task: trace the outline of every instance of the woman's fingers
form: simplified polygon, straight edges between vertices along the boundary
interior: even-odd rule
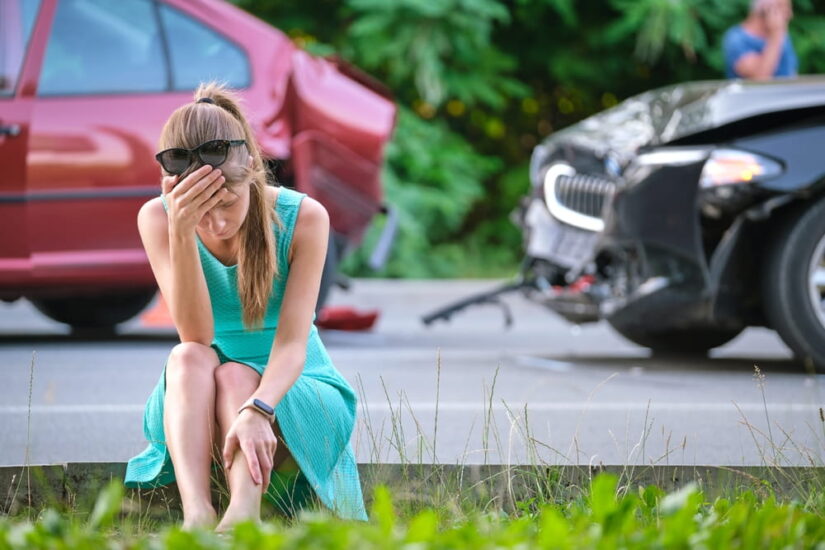
[[[225,182],[225,178],[218,168],[203,177],[194,185],[178,197],[182,204],[191,204],[199,206],[213,195]]]
[[[261,489],[263,493],[269,485],[269,481],[274,464],[274,454],[277,447],[277,440],[270,430],[270,437],[257,433],[246,433],[242,430],[239,438],[231,428],[225,439],[223,454],[223,459],[227,469],[232,465],[231,459],[240,447],[246,459],[248,469],[253,482],[258,485],[262,485]]]
[[[228,191],[224,189],[219,189],[204,203],[200,205],[198,213],[199,217],[202,217],[205,213],[218,204],[221,200],[225,198],[228,193]]]
[[[171,191],[177,181],[178,176],[163,176],[161,183],[162,193],[167,196]]]
[[[263,447],[259,447],[258,461],[259,461],[262,478],[262,480],[269,481],[273,465],[272,456],[268,454],[267,450]],[[262,492],[266,490],[268,483],[262,483]]]
[[[187,197],[184,203],[187,208],[191,208],[192,213],[200,220],[204,213],[217,204],[225,195],[221,194],[224,178],[220,178],[212,182],[199,193],[191,198]]]
[[[231,467],[234,455],[236,450],[238,446],[238,440],[236,436],[231,432],[227,434],[223,450],[223,461],[226,469],[229,469]]]
[[[241,441],[241,448],[246,456],[247,462],[251,476],[255,484],[260,484],[262,477],[261,470],[256,449],[253,443],[246,441]]]
[[[174,187],[174,194],[179,197],[184,194],[200,182],[202,178],[208,174],[213,170],[211,165],[204,165],[199,168],[184,178],[179,184]]]

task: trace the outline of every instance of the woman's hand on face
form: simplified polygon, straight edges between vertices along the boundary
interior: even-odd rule
[[[170,224],[170,230],[183,234],[194,231],[204,214],[216,205],[229,192],[220,188],[225,182],[225,178],[221,173],[220,169],[214,169],[209,165],[204,165],[184,178],[181,182],[177,183],[179,176],[164,176],[161,183],[162,191],[166,197]]]
[[[244,409],[236,418],[229,430],[224,443],[223,456],[224,465],[227,469],[231,467],[235,453],[240,448],[244,455],[252,478],[255,483],[260,485],[263,493],[269,485],[268,481],[273,467],[273,460],[277,446],[277,439],[272,429],[272,425],[266,417],[250,409]],[[267,479],[267,483],[262,482]]]

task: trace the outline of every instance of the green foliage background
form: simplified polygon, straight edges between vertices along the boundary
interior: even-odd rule
[[[400,233],[390,261],[381,272],[371,272],[365,261],[380,231],[380,219],[370,231],[361,250],[347,258],[344,268],[352,275],[395,277],[500,277],[514,274],[521,255],[521,237],[508,216],[529,186],[526,167],[532,148],[548,134],[645,90],[682,81],[722,78],[721,40],[725,30],[745,17],[749,0],[447,0],[233,0],[238,5],[289,34],[298,45],[318,55],[338,53],[391,87],[401,109],[397,129],[387,151],[385,182],[388,198],[400,213]],[[799,57],[801,73],[825,73],[825,0],[795,0],[791,34]]]

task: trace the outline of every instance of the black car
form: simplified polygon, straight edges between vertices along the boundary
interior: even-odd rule
[[[750,325],[774,328],[796,355],[811,367],[825,371],[825,77],[757,83],[738,81],[694,82],[646,92],[550,136],[535,149],[531,161],[532,193],[525,197],[517,219],[524,232],[526,253],[520,280],[498,291],[518,288],[574,323],[607,320],[623,337],[659,352],[703,352],[726,343]],[[428,317],[427,322],[453,313],[455,306]],[[462,304],[494,299],[496,291]]]

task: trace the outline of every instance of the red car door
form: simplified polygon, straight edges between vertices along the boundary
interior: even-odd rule
[[[37,55],[34,36],[40,2],[31,0],[3,0],[0,4],[0,164],[2,171],[0,178],[0,298],[17,298],[19,290],[3,291],[3,281],[17,281],[28,276],[30,269],[25,196],[27,180],[26,161],[29,137],[29,124],[32,107],[32,82],[24,78],[23,71],[27,48],[32,52],[29,56],[29,63]]]
[[[123,2],[58,0],[54,9],[31,118],[31,139],[28,160],[28,234],[34,281],[88,289],[89,277],[107,286],[153,286],[153,281],[136,227],[136,212],[147,199],[158,194],[158,169],[153,159],[156,139],[166,117],[182,99],[168,93],[168,72],[154,4],[148,0],[128,0]]]

